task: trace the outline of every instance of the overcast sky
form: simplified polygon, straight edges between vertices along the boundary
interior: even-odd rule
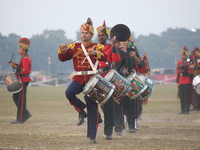
[[[62,29],[66,32],[66,36],[69,38],[75,39],[76,35],[76,31],[80,30],[80,25],[86,22],[88,16],[92,19],[96,34],[96,28],[102,24],[104,19],[108,27],[112,27],[117,24],[122,23],[127,25],[131,31],[135,33],[136,37],[139,35],[147,35],[151,33],[155,34],[159,34],[169,28],[185,28],[190,30],[193,28],[200,28],[200,0],[97,0],[27,0],[0,0],[0,33],[5,36],[11,33],[14,33],[23,37],[27,37],[29,38],[36,34],[42,34],[45,29],[53,30]]]

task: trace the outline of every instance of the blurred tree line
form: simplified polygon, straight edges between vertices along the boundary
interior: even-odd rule
[[[135,39],[134,32],[131,33],[132,37],[136,44],[141,56],[145,53],[147,53],[151,68],[170,68],[175,69],[177,60],[181,59],[180,54],[180,50],[186,45],[189,49],[189,54],[194,47],[200,47],[200,31],[199,29],[195,32],[182,28],[178,28],[174,29],[170,28],[165,31],[160,34],[161,35],[150,34],[147,36],[141,35],[136,38]],[[32,60],[32,65],[33,63],[32,70],[35,71],[42,71],[46,74],[50,72],[51,76],[61,72],[70,73],[73,71],[73,65],[72,61],[62,62],[59,61],[57,56],[58,50],[58,45],[65,43],[67,44],[71,42],[75,39],[70,39],[63,30],[44,30],[42,34],[33,35],[30,39],[31,42],[28,54],[29,54]],[[11,71],[12,69],[8,63],[8,62],[14,54],[13,62],[19,63],[21,57],[18,53],[19,46],[18,42],[21,37],[15,34],[10,34],[7,36],[3,36],[0,32],[0,72],[7,71]],[[76,39],[80,38],[81,32],[77,30],[76,35]],[[98,42],[97,35],[96,33],[93,38],[93,42]],[[51,65],[48,61],[48,57],[52,58],[51,59]]]

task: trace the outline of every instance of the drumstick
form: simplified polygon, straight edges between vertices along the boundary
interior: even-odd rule
[[[11,62],[14,57],[14,53],[11,59]]]
[[[82,38],[78,38],[80,39],[77,39],[73,41],[66,45],[68,45],[74,43]]]
[[[70,44],[74,43],[82,38],[78,38],[80,39],[77,39],[67,44],[66,43],[66,47]],[[59,47],[61,48],[60,45]]]
[[[14,53],[9,62],[10,63],[11,63],[13,58],[14,58]]]

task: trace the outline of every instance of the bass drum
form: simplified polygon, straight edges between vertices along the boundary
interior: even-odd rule
[[[8,72],[3,78],[3,79],[8,91],[12,93],[17,93],[21,91],[23,86],[22,85],[21,79],[19,74],[15,73]]]
[[[116,71],[113,69],[111,69],[104,78],[108,81],[115,86],[115,88],[114,92],[112,96],[114,100],[115,100],[118,104],[120,100],[126,96],[126,94],[130,92],[131,90],[131,86],[129,81],[127,80]]]
[[[198,75],[194,77],[192,83],[193,86],[195,90],[199,95],[200,93],[200,75]]]
[[[107,102],[110,97],[111,97],[113,93],[115,88],[114,85],[113,85],[102,77],[101,75],[97,74],[95,74],[88,82],[84,88],[83,91],[84,95],[85,94],[89,97],[94,101],[99,104],[102,105],[106,102]]]
[[[142,100],[146,99],[151,96],[154,90],[153,83],[153,81],[148,78],[147,77],[143,75],[139,75],[139,77],[147,86],[146,90],[144,90],[144,92],[139,95],[138,98]]]

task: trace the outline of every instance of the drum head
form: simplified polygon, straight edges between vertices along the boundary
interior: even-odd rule
[[[195,89],[198,94],[200,94],[200,84],[196,85]]]
[[[110,81],[114,75],[115,74],[115,70],[111,69],[110,72],[108,72],[106,76],[104,78],[108,81]]]
[[[200,83],[200,79],[199,75],[198,75],[194,77],[192,81],[192,85],[196,88],[196,86]]]
[[[17,93],[21,91],[23,86],[22,87],[22,83],[18,82],[16,82],[12,84],[7,87],[7,90],[12,93]]]

